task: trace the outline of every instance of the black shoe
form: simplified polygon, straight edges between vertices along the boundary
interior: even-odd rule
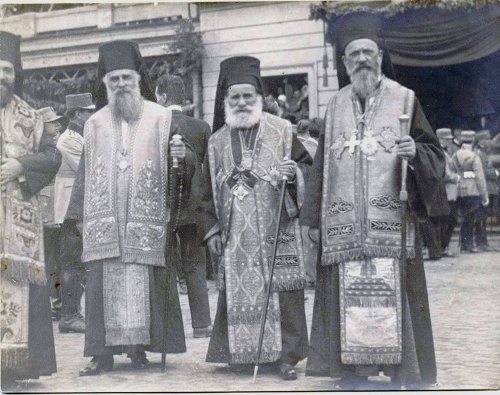
[[[103,371],[112,371],[113,367],[114,360],[112,355],[108,356],[99,356],[93,357],[91,361],[83,368],[79,372],[79,376],[91,376],[100,374]]]
[[[461,249],[461,253],[476,253],[480,251],[478,249],[474,247],[469,247],[471,248],[463,248]]]
[[[145,369],[147,368],[149,364],[149,360],[147,359],[146,354],[144,351],[140,351],[142,352],[137,352],[132,354],[128,354],[128,356],[131,360],[131,363],[132,369],[136,370],[140,370]]]
[[[288,381],[295,380],[297,379],[297,375],[295,370],[293,366],[289,364],[283,363],[284,364],[280,364],[280,372],[282,379]]]

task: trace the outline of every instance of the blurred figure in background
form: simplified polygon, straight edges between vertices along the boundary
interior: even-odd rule
[[[193,332],[193,337],[197,338],[210,337],[212,330],[206,276],[205,252],[201,245],[200,223],[201,219],[201,198],[200,194],[202,175],[202,164],[207,154],[208,140],[211,134],[210,126],[204,121],[184,115],[181,110],[185,100],[185,87],[181,77],[172,75],[164,75],[158,80],[155,93],[158,103],[172,110],[172,129],[175,134],[180,134],[191,147],[197,156],[196,171],[192,177],[191,185],[185,185],[177,227],[178,251],[177,273],[180,283],[185,285],[181,288],[187,288]]]
[[[57,147],[62,155],[62,163],[55,180],[55,221],[61,228],[60,258],[62,273],[62,315],[59,325],[59,333],[76,332],[81,333],[85,332],[85,320],[80,312],[81,300],[85,279],[85,270],[81,262],[82,246],[82,237],[74,221],[64,219],[69,204],[74,183],[83,149],[83,129],[85,123],[95,111],[91,93],[66,95],[66,114],[70,120],[68,127],[58,140]]]
[[[450,251],[449,246],[453,231],[458,222],[457,204],[456,203],[458,191],[458,185],[460,178],[452,159],[454,152],[453,136],[449,128],[436,129],[436,133],[445,155],[446,162],[445,179],[445,185],[448,202],[450,208],[450,212],[448,216],[441,219],[440,226],[441,256],[446,257],[451,257],[456,256]]]
[[[59,320],[61,316],[61,309],[62,305],[61,296],[61,267],[59,255],[60,253],[60,241],[61,233],[60,226],[54,222],[55,199],[54,182],[54,180],[40,191],[40,202],[42,206],[44,229],[44,244],[46,271],[50,278],[49,282],[51,307],[53,320]],[[37,111],[44,124],[44,132],[51,136],[56,143],[67,124],[67,118],[57,115],[52,107],[46,107]]]
[[[461,131],[461,147],[453,156],[453,161],[458,171],[460,177],[457,202],[458,212],[463,218],[460,234],[460,238],[461,252],[467,252],[472,253],[479,251],[474,245],[474,231],[478,213],[482,207],[486,207],[489,203],[488,191],[480,157],[472,151],[475,138],[475,131]]]
[[[475,225],[475,243],[478,250],[487,252],[490,251],[495,251],[495,249],[488,244],[487,223],[489,215],[494,215],[492,210],[495,206],[497,193],[498,193],[498,176],[492,162],[489,157],[492,143],[490,132],[489,130],[481,130],[476,135],[476,143],[474,151],[480,158],[485,178],[490,203],[488,207],[482,206],[480,207]]]

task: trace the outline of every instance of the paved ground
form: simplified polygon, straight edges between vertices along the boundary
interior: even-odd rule
[[[498,306],[500,299],[500,253],[465,254],[435,262],[426,262],[426,269],[438,367],[438,389],[498,388],[500,384],[500,310]],[[305,361],[298,365],[298,381],[285,382],[270,372],[260,374],[256,385],[252,385],[252,371],[233,372],[226,365],[208,364],[204,362],[209,339],[193,339],[187,297],[183,295],[181,299],[188,350],[185,354],[167,355],[167,372],[162,374],[159,367],[160,355],[148,354],[152,368],[138,373],[129,369],[127,357],[115,357],[115,370],[97,377],[78,377],[78,371],[88,360],[82,357],[83,347],[83,335],[77,334],[60,335],[54,325],[58,371],[54,376],[21,384],[17,390],[24,392],[119,392],[236,391],[292,391],[297,390],[308,391],[332,389],[332,380],[325,378],[304,377]],[[306,290],[306,313],[309,327],[311,322],[314,290]],[[209,283],[211,310],[214,318],[217,296],[213,283]],[[500,249],[500,239],[491,243]],[[374,381],[373,389],[379,388]]]

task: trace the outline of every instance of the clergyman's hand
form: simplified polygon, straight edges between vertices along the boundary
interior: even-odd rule
[[[283,162],[280,164],[279,171],[281,175],[287,178],[287,180],[292,180],[295,178],[297,169],[297,165],[295,161],[284,158]]]
[[[486,197],[482,199],[482,203],[483,207],[487,207],[489,204],[489,198],[487,195]]]
[[[172,156],[172,157],[179,158],[177,159],[182,160],[185,158],[186,154],[186,147],[183,141],[179,138],[180,139],[172,139],[171,143],[170,144],[170,152]]]
[[[319,244],[319,229],[317,228],[310,228],[308,231],[309,238],[316,244]]]
[[[0,182],[2,185],[8,182],[13,181],[20,176],[23,172],[23,168],[20,162],[13,158],[8,158],[3,160],[0,168]]]
[[[76,227],[82,236],[83,236],[83,222],[77,222],[76,225]]]
[[[414,158],[416,154],[416,146],[414,141],[412,137],[410,136],[404,136],[404,137],[396,140],[397,146],[397,155],[401,158],[405,159],[410,160]]]
[[[220,234],[216,234],[212,236],[208,240],[207,244],[210,251],[213,255],[217,256],[217,257],[222,255],[222,243]]]

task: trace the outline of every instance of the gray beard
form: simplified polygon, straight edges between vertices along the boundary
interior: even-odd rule
[[[12,99],[13,95],[13,91],[12,87],[6,84],[2,84],[1,88],[0,89],[0,108],[5,108]]]
[[[138,120],[141,114],[143,101],[142,97],[138,88],[138,87],[132,91],[119,91],[112,93],[108,92],[108,99],[110,107],[112,112],[117,118],[122,119],[129,123]]]
[[[372,94],[376,90],[378,79],[378,74],[372,70],[362,69],[353,73],[350,78],[352,84],[352,88],[355,94],[361,99],[365,99]]]
[[[225,121],[227,125],[231,128],[250,128],[259,123],[262,116],[263,108],[263,101],[262,96],[258,96],[256,102],[251,109],[251,113],[243,112],[235,112],[230,106],[226,99],[225,102]]]

